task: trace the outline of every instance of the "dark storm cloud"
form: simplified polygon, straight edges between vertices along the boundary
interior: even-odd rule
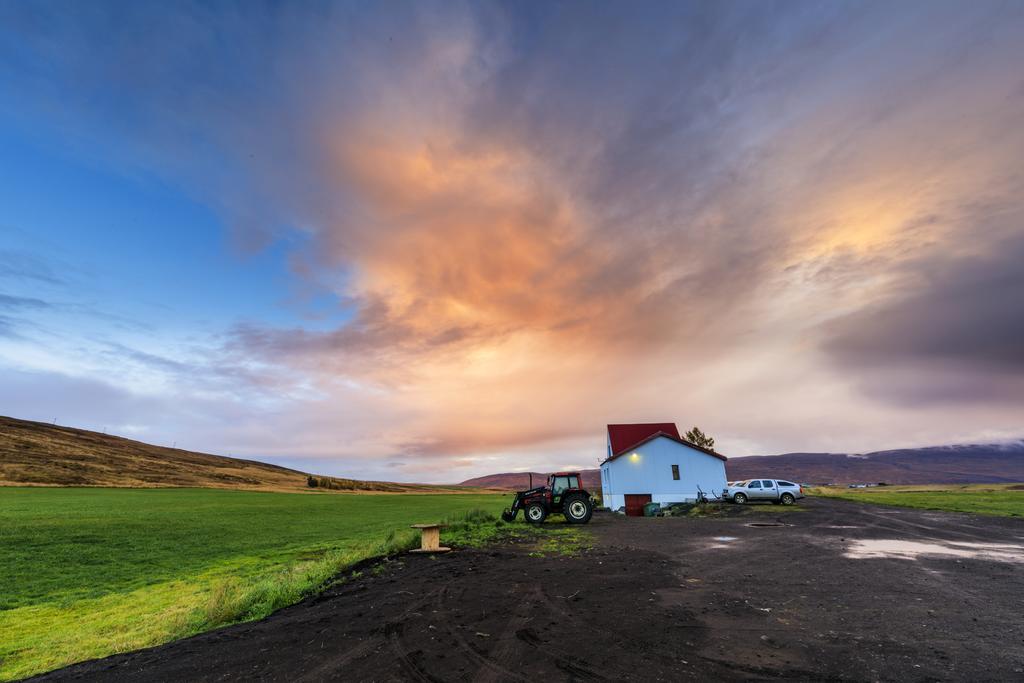
[[[905,271],[901,284],[893,286],[887,297],[828,325],[824,349],[849,373],[860,375],[871,393],[911,402],[984,400],[995,398],[1020,400],[1024,381],[1024,235],[1001,240],[980,253],[952,257],[941,253],[924,256]],[[877,373],[891,373],[887,383]]]

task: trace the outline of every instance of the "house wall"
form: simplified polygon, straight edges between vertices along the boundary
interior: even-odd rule
[[[630,452],[602,465],[601,470],[602,493],[604,505],[615,511],[625,506],[625,494],[651,494],[652,501],[664,504],[676,502],[692,502],[696,500],[699,488],[709,495],[719,495],[726,486],[725,462],[719,459],[664,437],[659,437]],[[671,467],[674,463],[680,466],[680,480],[673,480]]]

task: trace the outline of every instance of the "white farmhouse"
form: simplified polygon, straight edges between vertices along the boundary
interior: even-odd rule
[[[604,505],[616,512],[624,508],[627,515],[642,516],[644,503],[653,502],[664,504],[695,501],[700,490],[709,495],[719,495],[726,486],[725,457],[711,450],[694,445],[682,439],[674,423],[608,425],[608,444],[607,457],[601,465],[602,494]]]

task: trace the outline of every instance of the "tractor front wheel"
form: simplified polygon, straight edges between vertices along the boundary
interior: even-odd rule
[[[563,513],[567,522],[577,524],[587,523],[591,518],[593,510],[592,504],[588,497],[581,495],[574,495],[567,498],[564,502]]]
[[[547,515],[547,511],[543,504],[539,503],[530,503],[525,507],[524,514],[525,519],[528,523],[535,524],[539,524],[543,522]]]

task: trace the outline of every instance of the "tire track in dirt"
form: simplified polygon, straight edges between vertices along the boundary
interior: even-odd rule
[[[366,639],[360,644],[326,660],[317,666],[294,679],[303,683],[313,683],[317,681],[322,681],[340,672],[343,667],[355,660],[368,654],[375,649],[386,643],[391,644],[392,648],[396,646],[390,638],[389,628],[390,621],[385,624],[383,636]],[[433,596],[429,593],[426,598],[420,600],[410,606],[396,618],[399,624],[429,603]]]
[[[456,644],[461,654],[477,667],[478,673],[482,670],[495,677],[491,680],[501,681],[505,680],[524,681],[528,680],[516,672],[506,667],[501,663],[490,658],[477,651],[464,637],[458,628],[453,626],[451,618],[445,618],[443,622],[447,633]],[[453,595],[448,584],[439,591],[437,598],[438,612],[441,613],[444,608],[444,603],[454,600],[461,600],[461,590],[459,595]]]
[[[608,680],[605,676],[591,669],[576,658],[563,652],[546,645],[533,629],[525,628],[516,632],[516,639],[531,646],[536,651],[544,654],[551,658],[557,668],[577,678],[588,680]],[[626,679],[625,676],[619,679]]]
[[[863,503],[856,514],[873,520],[868,528],[879,529],[883,528],[894,532],[924,538],[942,540],[947,536],[960,536],[976,541],[982,536],[990,535],[992,529],[971,524],[950,514],[948,518],[944,518],[945,526],[935,526],[910,518],[922,514],[923,510],[907,508],[894,508],[881,512],[868,509],[868,503]]]
[[[409,652],[402,643],[402,636],[404,629],[404,622],[389,622],[385,627],[385,635],[402,669],[411,679],[424,683],[444,683],[444,679],[438,678],[426,671],[415,661],[414,656],[422,651]]]
[[[513,656],[521,650],[518,645],[524,645],[532,652],[544,655],[560,670],[577,679],[592,680],[608,680],[603,674],[597,672],[574,656],[544,642],[527,624],[536,617],[535,611],[539,607],[561,619],[568,617],[564,612],[554,608],[554,603],[540,586],[533,586],[528,593],[518,599],[498,639],[499,644],[495,651],[485,656],[474,648],[463,636],[458,629],[448,625],[447,630],[464,654],[479,666],[474,682],[519,681],[532,680],[509,667],[522,659]],[[454,594],[449,586],[445,586],[438,595],[439,604],[461,600],[461,590]]]
[[[590,680],[610,680],[627,680],[633,677],[630,672],[611,670],[604,673],[598,672],[577,657],[544,642],[536,632],[528,628],[521,628],[514,633],[517,639],[553,659],[557,667],[573,676]],[[561,603],[568,598],[561,596],[552,596],[539,584],[533,588],[533,595],[540,604],[561,623],[571,623],[576,616]]]
[[[489,656],[478,670],[472,679],[473,683],[502,683],[507,680],[522,681],[530,680],[509,668],[518,661],[516,655],[519,651],[516,633],[524,627],[533,618],[532,612],[532,604],[538,595],[538,591],[535,587],[530,593],[517,602],[511,613],[508,621],[498,637],[496,645]]]
[[[368,654],[385,642],[380,637],[365,641],[359,645],[329,659],[298,677],[294,680],[303,683],[313,683],[331,678],[335,675],[339,674],[344,666],[357,659]]]

